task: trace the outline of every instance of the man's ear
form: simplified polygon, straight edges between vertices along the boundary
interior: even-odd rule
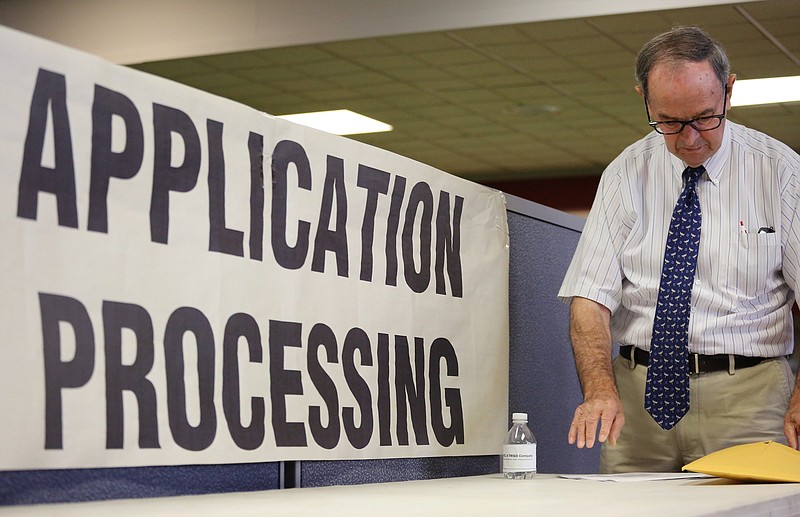
[[[641,85],[636,85],[635,87],[635,91],[643,98],[644,98],[644,94]]]
[[[733,88],[736,78],[736,74],[730,74],[727,84],[727,93],[728,97],[725,101],[726,103],[726,110],[729,110],[731,107],[730,101],[732,97]]]

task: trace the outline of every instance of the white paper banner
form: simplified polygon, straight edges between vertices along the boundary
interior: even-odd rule
[[[503,194],[385,151],[277,119],[244,106],[0,27],[0,301],[0,416],[1,469],[87,467],[496,454],[506,429],[508,366],[508,240]]]

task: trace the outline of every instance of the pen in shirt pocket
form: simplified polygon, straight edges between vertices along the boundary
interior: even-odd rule
[[[774,227],[770,226],[763,226],[759,228],[758,233],[759,234],[766,234],[775,233]]]

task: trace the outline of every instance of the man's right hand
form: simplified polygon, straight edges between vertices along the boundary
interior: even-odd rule
[[[593,447],[596,435],[599,442],[609,441],[610,445],[614,446],[624,424],[623,406],[616,388],[611,359],[610,311],[604,306],[592,300],[575,296],[571,304],[570,332],[577,369],[584,396],[584,402],[577,407],[569,431],[568,440],[570,444],[577,444],[578,448]]]
[[[569,431],[568,440],[569,444],[577,444],[578,448],[592,448],[595,443],[595,435],[598,442],[603,443],[608,439],[611,446],[615,446],[624,424],[624,410],[621,399],[614,393],[607,396],[588,399],[577,407]]]

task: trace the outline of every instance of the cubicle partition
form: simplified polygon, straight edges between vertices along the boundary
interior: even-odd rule
[[[572,413],[581,396],[568,337],[568,307],[556,300],[556,293],[576,245],[583,223],[583,219],[508,195],[507,208],[510,237],[510,368],[509,411],[525,411],[538,441],[538,467],[542,473],[596,472],[599,449],[579,450],[566,444],[566,436]],[[124,468],[14,471],[0,472],[0,504],[8,505],[231,492],[451,477],[494,473],[500,470],[499,456],[476,456],[366,460],[318,461]]]
[[[592,449],[578,449],[567,444],[568,430],[575,408],[583,400],[569,339],[569,307],[556,297],[583,228],[584,219],[515,197],[507,195],[507,208],[510,237],[510,278],[509,295],[510,341],[509,412],[528,412],[530,426],[537,439],[537,468],[540,473],[596,473],[599,465],[599,446]]]

